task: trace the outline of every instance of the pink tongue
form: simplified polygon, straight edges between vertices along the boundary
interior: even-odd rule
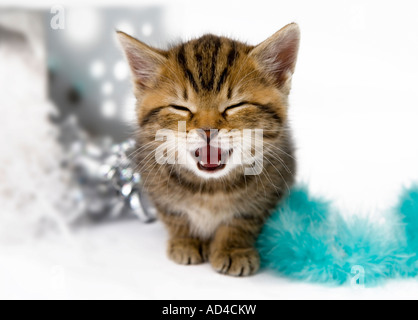
[[[222,151],[221,149],[212,147],[208,145],[204,148],[199,149],[199,151],[203,167],[208,168],[215,168],[219,166],[219,162],[221,161]]]

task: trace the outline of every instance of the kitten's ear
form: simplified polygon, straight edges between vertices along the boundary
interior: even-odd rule
[[[117,36],[123,48],[132,72],[135,84],[137,85],[138,89],[142,89],[150,87],[156,79],[161,66],[166,62],[166,59],[161,51],[159,51],[124,33],[120,31],[117,31]]]
[[[300,31],[299,26],[295,23],[291,23],[257,46],[251,51],[251,55],[253,55],[260,66],[263,69],[275,79],[280,87],[284,86],[291,78],[295,70],[300,40]]]

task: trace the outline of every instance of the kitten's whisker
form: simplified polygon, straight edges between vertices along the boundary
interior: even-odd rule
[[[278,150],[282,153],[286,155],[294,160],[296,160],[295,157],[285,151],[277,145],[275,145],[271,143],[269,143],[264,140],[261,140],[257,139],[254,141],[260,142],[264,144],[269,146]]]
[[[155,143],[155,141],[150,141],[152,142],[149,142],[136,149],[128,154],[127,153],[128,158],[133,158],[140,152],[151,145]]]
[[[167,165],[166,163],[162,164],[161,164],[156,161],[151,169],[154,169],[156,165],[160,165],[160,167],[157,171],[157,172],[153,174],[153,178],[155,178],[155,176],[159,173],[161,169]],[[171,152],[171,151],[175,150],[176,146],[172,146],[172,148],[171,149],[167,149],[167,153]],[[148,175],[144,183],[145,184],[146,184],[150,176],[151,175]],[[161,173],[160,176],[161,178]]]
[[[277,172],[278,172],[281,177],[287,188],[288,192],[290,192],[290,189],[288,185],[281,172],[276,167],[268,158],[264,157],[264,159],[266,159]]]
[[[144,158],[137,162],[137,163],[134,169],[135,171],[140,167],[138,166],[142,166],[145,167],[148,163],[148,162],[152,160],[152,158],[155,154],[155,150],[151,151],[144,157]],[[143,162],[150,158],[146,163]]]
[[[285,154],[290,157],[294,159],[293,157],[284,151],[284,150],[277,146],[266,142],[264,140],[256,139],[255,138],[255,142],[259,142],[263,144],[264,145],[270,146],[272,148],[276,149],[280,152]],[[270,152],[271,154],[272,155],[277,155],[278,159],[281,163],[288,173],[292,173],[290,169],[288,167],[285,162],[280,156],[279,154],[273,154],[272,151],[273,150],[266,150],[264,147],[263,149],[263,153],[265,154]]]
[[[286,164],[282,158],[277,154],[275,154],[270,152],[265,155],[274,156],[274,159],[277,159],[280,163],[282,166],[288,173],[293,174],[293,173],[290,169]]]
[[[276,186],[268,175],[265,171],[264,164],[260,161],[262,160],[256,159],[255,160],[258,165],[259,165],[263,167],[263,171],[262,172],[265,177],[271,184],[275,189],[279,196],[278,190],[277,192],[278,188],[277,186]]]
[[[264,190],[265,198],[267,198],[267,192],[263,183],[260,177],[258,176],[260,175],[255,175],[257,186],[258,188],[258,180],[260,180],[260,184],[261,184]],[[264,167],[263,168],[264,170]]]

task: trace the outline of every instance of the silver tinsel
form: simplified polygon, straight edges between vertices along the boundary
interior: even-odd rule
[[[70,220],[77,221],[87,218],[95,221],[107,218],[119,218],[125,216],[134,216],[144,222],[150,222],[155,220],[156,212],[143,189],[141,183],[141,177],[135,170],[132,158],[135,148],[135,142],[131,140],[118,144],[113,144],[110,138],[104,138],[93,142],[80,129],[75,118],[70,118],[61,125],[61,141],[67,151],[66,159],[63,163],[64,168],[69,171],[71,190],[65,202],[70,204],[66,211],[70,212]]]

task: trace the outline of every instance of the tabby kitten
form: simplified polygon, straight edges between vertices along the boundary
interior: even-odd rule
[[[132,70],[135,94],[137,99],[137,115],[140,129],[137,135],[138,148],[136,154],[138,169],[142,176],[144,186],[158,209],[160,218],[169,231],[168,257],[175,262],[183,265],[198,264],[209,261],[215,270],[221,273],[234,276],[247,276],[256,272],[260,265],[260,258],[254,244],[266,220],[271,212],[293,184],[296,166],[287,115],[288,99],[299,46],[300,33],[297,24],[290,24],[259,45],[252,46],[223,37],[209,35],[163,50],[153,48],[119,31],[118,36]],[[243,133],[245,129],[263,129],[263,146],[261,154],[253,156],[254,144],[246,145],[247,157],[240,165],[231,160],[244,149],[233,143],[225,148],[222,143],[212,144],[216,141],[225,141]],[[156,150],[164,144],[175,153],[177,161],[168,161],[161,163],[156,155]],[[175,134],[163,140],[155,138],[162,129],[170,130]],[[246,174],[248,165],[262,165],[259,174]]]

